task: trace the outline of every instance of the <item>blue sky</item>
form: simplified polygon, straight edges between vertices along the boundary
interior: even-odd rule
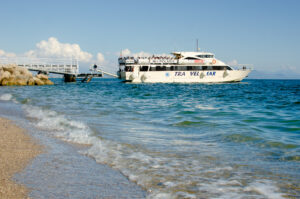
[[[117,69],[117,59],[120,51],[126,49],[133,53],[143,52],[153,54],[169,53],[173,51],[195,51],[195,42],[198,38],[201,50],[215,53],[217,58],[228,63],[251,64],[259,72],[266,74],[272,74],[279,77],[283,76],[289,78],[300,78],[300,65],[298,61],[300,50],[300,1],[294,0],[248,0],[212,0],[208,1],[194,0],[179,1],[157,0],[145,1],[141,0],[115,1],[101,1],[87,0],[83,1],[59,0],[44,1],[34,0],[19,1],[13,0],[1,0],[0,13],[0,56],[7,56],[13,54],[17,56],[60,56],[59,53],[65,53],[62,57],[73,53],[81,55],[84,61],[80,63],[83,68],[87,68],[93,62],[99,62],[106,70],[113,71]],[[52,52],[55,44],[64,49],[57,52]],[[72,44],[78,44],[80,50],[74,50]],[[52,42],[48,38],[55,38]]]

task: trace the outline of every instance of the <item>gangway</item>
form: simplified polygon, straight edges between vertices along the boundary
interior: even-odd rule
[[[111,76],[117,78],[118,78],[120,77],[116,75],[108,72],[106,72],[102,70],[97,70],[97,72]]]
[[[92,73],[85,74],[81,74],[81,76],[85,76],[83,80],[82,78],[82,82],[87,82],[91,81],[93,77],[97,77],[98,76],[94,74],[101,74],[101,78],[103,75],[104,74],[117,78],[120,78],[116,75],[108,72],[106,72],[100,69],[99,68],[95,63],[91,68],[90,66],[90,70]]]

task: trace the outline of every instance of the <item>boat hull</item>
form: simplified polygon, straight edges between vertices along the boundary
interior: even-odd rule
[[[139,83],[215,83],[234,82],[238,82],[243,80],[251,71],[249,68],[244,70],[218,70],[196,71],[148,71],[144,72],[138,71],[134,72],[120,72],[120,78],[126,82]]]

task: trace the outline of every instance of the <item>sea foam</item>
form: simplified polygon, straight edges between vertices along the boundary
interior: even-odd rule
[[[61,113],[51,110],[35,106],[24,104],[23,108],[28,117],[34,119],[35,126],[54,136],[70,142],[89,145],[90,147],[81,151],[82,154],[92,157],[99,163],[106,164],[118,170],[126,176],[132,181],[145,188],[148,192],[147,198],[197,198],[199,193],[201,197],[211,196],[215,195],[224,198],[239,198],[247,195],[247,192],[255,192],[258,196],[261,195],[272,198],[281,198],[281,194],[277,192],[277,187],[269,183],[250,182],[245,190],[241,185],[240,180],[243,176],[236,175],[230,166],[221,167],[216,165],[212,166],[215,160],[204,159],[206,157],[184,157],[180,155],[175,155],[155,152],[142,147],[129,144],[125,144],[95,136],[93,132],[88,125],[82,122],[73,120]],[[206,177],[210,175],[212,179],[221,179],[218,181],[207,179],[205,184],[198,180]],[[227,179],[227,173],[230,173],[234,179]],[[195,189],[199,191],[196,194],[190,193],[195,191]],[[206,161],[212,161],[211,163]]]
[[[45,130],[53,134],[54,136],[59,137],[66,141],[74,142],[80,144],[92,144],[92,137],[90,136],[92,133],[91,129],[86,125],[84,123],[68,119],[64,115],[54,111],[34,106],[28,105],[22,105],[28,117],[35,119],[35,126],[42,130]]]
[[[279,191],[278,189],[271,181],[267,180],[262,180],[260,181],[256,181],[249,184],[250,185],[245,188],[246,191],[254,191],[259,193],[267,198],[272,199],[282,199],[284,198],[281,193],[277,192]]]
[[[11,94],[8,93],[0,95],[0,100],[4,101],[8,101],[12,100],[13,96]]]
[[[203,110],[218,110],[219,108],[214,107],[210,106],[198,105],[196,105],[196,108]]]

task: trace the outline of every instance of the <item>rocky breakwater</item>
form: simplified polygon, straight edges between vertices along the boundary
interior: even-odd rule
[[[54,83],[50,80],[49,80],[47,75],[41,74],[39,74],[35,76],[33,76],[31,72],[29,72],[26,68],[20,67],[16,65],[8,64],[10,65],[0,65],[0,86],[9,86],[16,85],[20,86],[33,85],[53,85]]]

